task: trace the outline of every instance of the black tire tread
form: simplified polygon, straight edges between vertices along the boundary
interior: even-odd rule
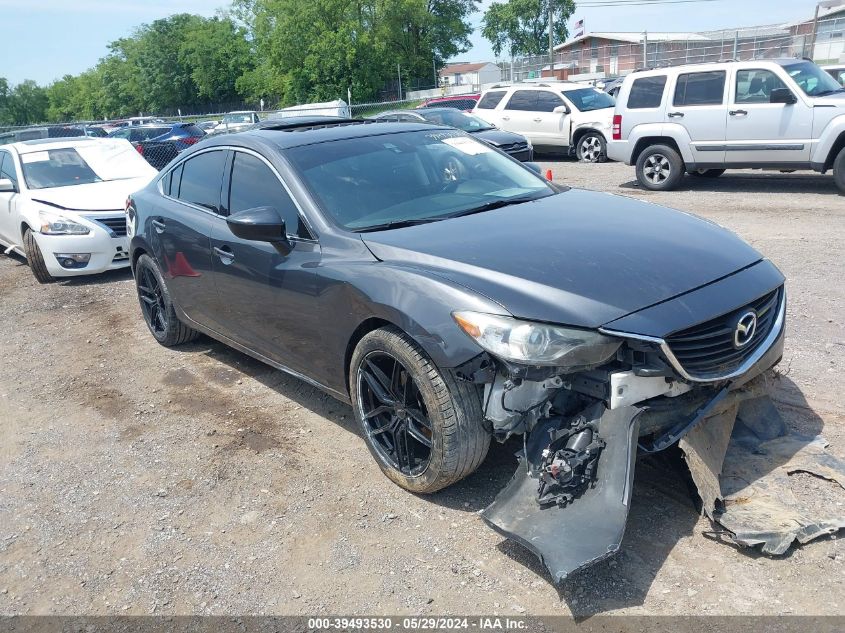
[[[36,280],[43,285],[54,281],[55,279],[48,271],[42,253],[36,242],[31,229],[27,228],[24,233],[23,240],[27,261]]]
[[[845,195],[845,146],[839,152],[833,163],[833,174],[835,182],[840,191]]]
[[[642,151],[638,157],[636,164],[636,176],[638,181],[643,188],[653,191],[668,191],[676,189],[680,184],[686,170],[683,159],[676,149],[667,145],[658,144],[649,146]],[[672,168],[672,174],[670,178],[665,181],[663,186],[656,187],[652,185],[642,176],[644,163],[650,153],[661,153],[668,159]]]
[[[409,486],[409,481],[405,476],[390,469],[377,460],[387,476],[402,487],[417,493],[432,493],[453,484],[469,475],[481,465],[488,451],[491,437],[482,425],[483,415],[479,391],[475,385],[457,379],[452,371],[439,370],[412,339],[398,328],[388,326],[369,333],[361,341],[353,356],[350,383],[354,382],[361,343],[374,339],[395,342],[405,353],[409,361],[414,365],[416,370],[427,378],[434,392],[442,422],[441,436],[443,460],[435,476],[423,486]]]
[[[172,347],[195,341],[201,333],[186,325],[178,318],[170,298],[169,292],[156,262],[149,255],[143,254],[138,260],[135,267],[135,276],[137,285],[138,273],[141,267],[149,267],[157,277],[167,300],[167,319],[168,327],[164,337],[158,337],[148,323],[148,328],[158,342],[165,347]]]

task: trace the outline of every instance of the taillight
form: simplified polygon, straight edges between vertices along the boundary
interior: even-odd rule
[[[622,115],[614,115],[612,121],[612,140],[617,141],[622,140]]]
[[[139,144],[135,146],[139,154],[144,155],[144,149],[142,145]]]
[[[184,144],[188,145],[192,145],[196,143],[200,140],[200,137],[185,137],[181,139],[180,139]]]

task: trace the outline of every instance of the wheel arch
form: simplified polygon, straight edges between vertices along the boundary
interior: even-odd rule
[[[682,151],[675,139],[669,136],[648,136],[637,140],[631,159],[631,164],[636,164],[641,154],[649,147],[655,145],[666,145],[673,148],[680,156],[686,162]]]
[[[586,127],[582,128],[579,128],[574,131],[572,137],[572,146],[576,146],[580,142],[583,137],[589,133],[595,133],[603,137],[606,143],[608,140],[604,133],[600,130],[594,127]]]
[[[822,172],[824,172],[832,168],[834,162],[839,153],[845,148],[845,131],[841,131],[831,147],[830,151],[828,153],[823,165]]]

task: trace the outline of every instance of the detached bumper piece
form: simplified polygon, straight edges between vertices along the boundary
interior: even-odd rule
[[[761,546],[762,552],[771,555],[783,555],[796,540],[802,544],[845,528],[845,509],[807,495],[795,496],[788,478],[795,473],[808,473],[845,488],[845,460],[826,452],[827,442],[821,436],[804,436],[790,432],[768,397],[743,402],[735,409],[694,428],[680,443],[701,498],[706,515],[725,530],[723,534],[736,544],[749,547]]]
[[[609,410],[599,403],[591,406],[574,419],[552,418],[541,423],[528,438],[519,466],[511,482],[482,513],[484,520],[501,534],[518,542],[537,555],[546,566],[557,583],[579,569],[609,556],[618,551],[625,530],[631,495],[637,446],[639,408],[631,406]]]

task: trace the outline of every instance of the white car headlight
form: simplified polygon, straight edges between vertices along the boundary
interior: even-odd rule
[[[40,233],[47,235],[86,235],[90,233],[90,229],[86,226],[63,217],[63,216],[47,211],[39,211],[39,217],[41,222]]]
[[[485,350],[491,354],[502,359],[523,364],[576,368],[599,365],[611,359],[621,344],[620,340],[591,331],[530,322],[503,316],[465,311],[452,313],[456,323]]]

